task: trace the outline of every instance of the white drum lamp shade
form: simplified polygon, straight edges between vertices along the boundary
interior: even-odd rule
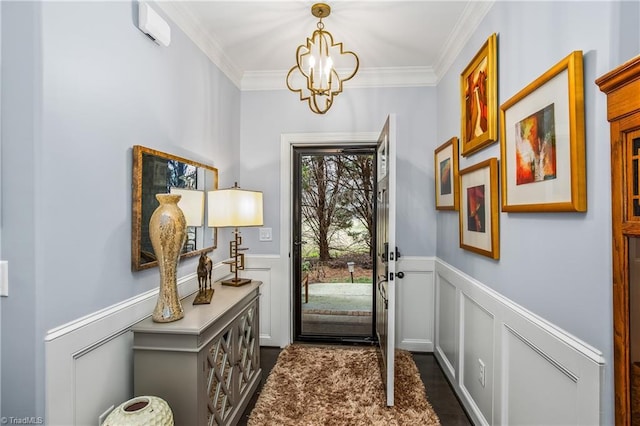
[[[234,227],[234,238],[230,243],[230,256],[233,260],[225,262],[229,264],[234,278],[222,281],[223,285],[239,286],[249,283],[251,279],[238,277],[238,271],[244,269],[244,253],[240,253],[247,248],[241,247],[242,241],[238,227],[263,226],[263,192],[243,190],[236,185],[232,188],[208,192],[208,227]]]
[[[217,190],[208,192],[208,227],[238,227],[259,226],[263,226],[263,192],[245,190],[235,187],[230,189]]]

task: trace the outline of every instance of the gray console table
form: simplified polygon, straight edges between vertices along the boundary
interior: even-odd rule
[[[213,284],[214,294],[210,305],[192,305],[195,294],[183,299],[184,318],[171,323],[154,323],[150,317],[132,326],[134,336],[134,395],[154,395],[165,399],[173,410],[175,425],[236,425],[261,379],[259,344],[259,280],[240,287],[222,286],[219,282]]]

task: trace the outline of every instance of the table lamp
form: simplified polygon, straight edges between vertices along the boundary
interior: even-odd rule
[[[208,227],[233,227],[234,238],[230,243],[230,260],[223,262],[230,265],[230,270],[234,274],[234,278],[222,281],[222,285],[240,286],[251,282],[250,278],[238,278],[238,271],[244,269],[244,252],[247,248],[241,247],[242,239],[238,227],[263,226],[263,192],[244,190],[238,187],[236,182],[232,188],[210,191],[208,193]]]

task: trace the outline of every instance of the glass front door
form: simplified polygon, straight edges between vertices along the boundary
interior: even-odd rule
[[[331,147],[294,148],[294,198],[293,202],[294,234],[293,260],[295,287],[295,340],[352,340],[372,341],[374,334],[374,297],[373,285],[374,269],[373,254],[374,242],[375,174],[375,147],[356,147],[352,149]]]

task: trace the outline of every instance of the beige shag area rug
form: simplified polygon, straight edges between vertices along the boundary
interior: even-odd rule
[[[378,348],[346,347],[325,347],[298,345],[289,346],[282,351],[264,386],[248,421],[249,426],[276,425],[412,425],[439,425],[439,419],[426,398],[425,389],[410,352],[400,350],[396,352],[395,373],[395,406],[386,408],[386,400],[378,362]]]

